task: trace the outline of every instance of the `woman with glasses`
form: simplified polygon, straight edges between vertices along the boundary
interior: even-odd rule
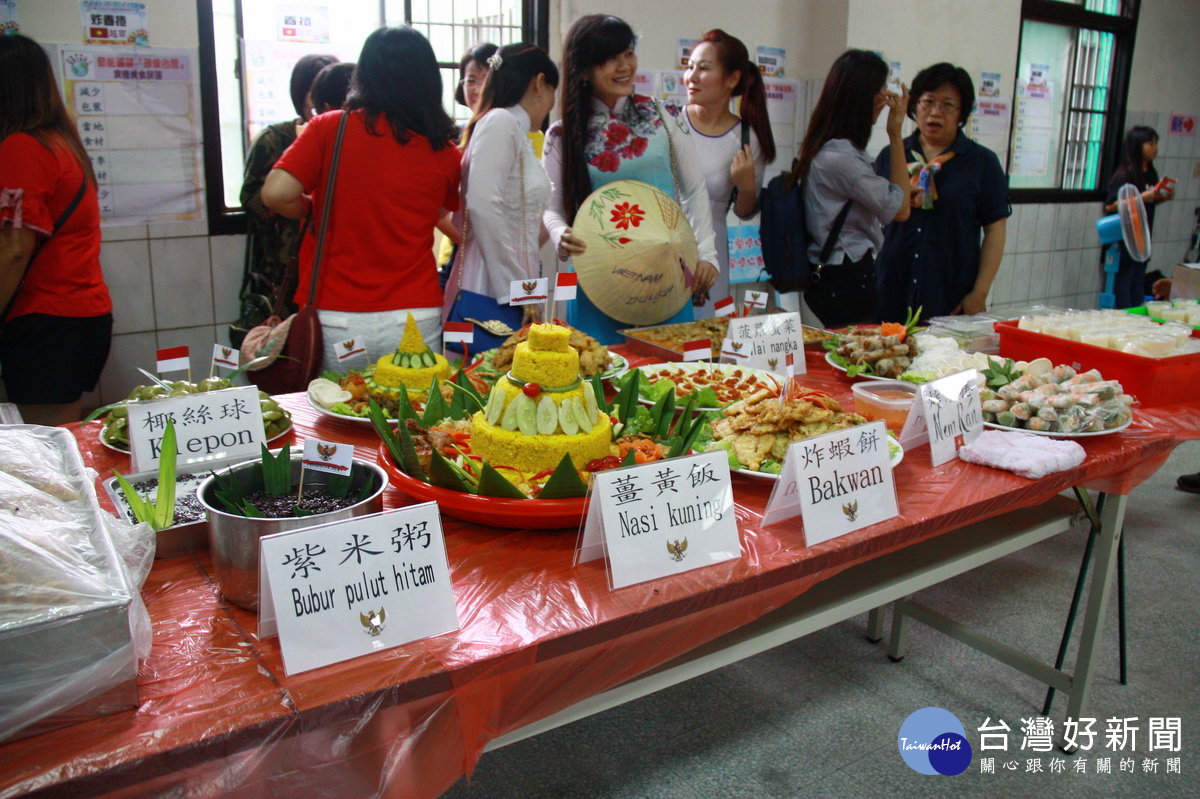
[[[901,146],[900,130],[908,97],[906,89],[898,96],[886,89],[888,67],[879,55],[871,51],[849,50],[837,59],[828,74],[802,144],[795,176],[803,182],[802,192],[810,238],[809,259],[815,265],[839,218],[844,220],[819,279],[805,293],[806,304],[827,328],[877,320],[875,255],[883,243],[882,227],[887,221],[908,219],[910,186],[903,164],[897,164],[886,177],[876,176],[866,149],[873,125],[884,108],[888,107],[887,132],[893,147]]]
[[[885,242],[877,264],[882,319],[891,321],[904,320],[908,308],[922,308],[923,319],[950,314],[973,314],[983,311],[1002,258],[1009,207],[1007,178],[995,153],[968,138],[962,131],[974,106],[975,94],[972,80],[965,69],[941,62],[920,71],[913,81],[907,115],[915,120],[918,128],[900,147],[886,146],[875,161],[877,174],[888,174],[893,168],[893,153],[902,152],[894,161],[906,164],[913,185],[922,192],[907,221],[896,221],[885,230]]]

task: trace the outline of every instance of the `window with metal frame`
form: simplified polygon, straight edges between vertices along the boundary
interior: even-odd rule
[[[442,70],[445,107],[458,122],[469,120],[470,111],[454,102],[460,58],[467,49],[486,40],[501,45],[525,40],[548,46],[549,0],[340,0],[337,6],[290,6],[258,0],[197,0],[200,41],[201,90],[208,217],[210,234],[242,233],[245,223],[239,199],[245,155],[254,136],[268,125],[296,117],[288,89],[292,63],[306,53],[330,53],[345,61],[355,61],[365,37],[378,26],[411,25],[429,39]]]
[[[1020,202],[1094,200],[1103,194],[1106,181],[1114,166],[1123,131],[1124,111],[1138,10],[1138,0],[1024,0],[1013,121],[1008,164],[1012,200]]]

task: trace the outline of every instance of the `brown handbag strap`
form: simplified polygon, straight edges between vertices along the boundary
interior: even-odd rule
[[[351,111],[343,111],[339,121],[331,158],[330,169],[325,188],[310,283],[307,305],[314,305],[317,287],[319,271],[324,252],[326,238],[328,233],[333,196],[344,136]]]

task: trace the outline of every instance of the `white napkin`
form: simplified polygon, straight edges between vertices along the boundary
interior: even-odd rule
[[[1010,471],[1027,478],[1036,479],[1052,473],[1069,469],[1079,465],[1087,457],[1084,448],[1074,441],[1060,440],[1018,432],[1007,432],[995,430],[985,430],[976,440],[959,450],[958,455],[964,461]]]

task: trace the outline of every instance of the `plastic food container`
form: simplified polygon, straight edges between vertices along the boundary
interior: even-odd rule
[[[905,381],[866,381],[851,385],[855,402],[855,411],[869,421],[884,421],[886,426],[897,434],[901,433],[913,403],[917,397],[920,388],[916,385]]]

